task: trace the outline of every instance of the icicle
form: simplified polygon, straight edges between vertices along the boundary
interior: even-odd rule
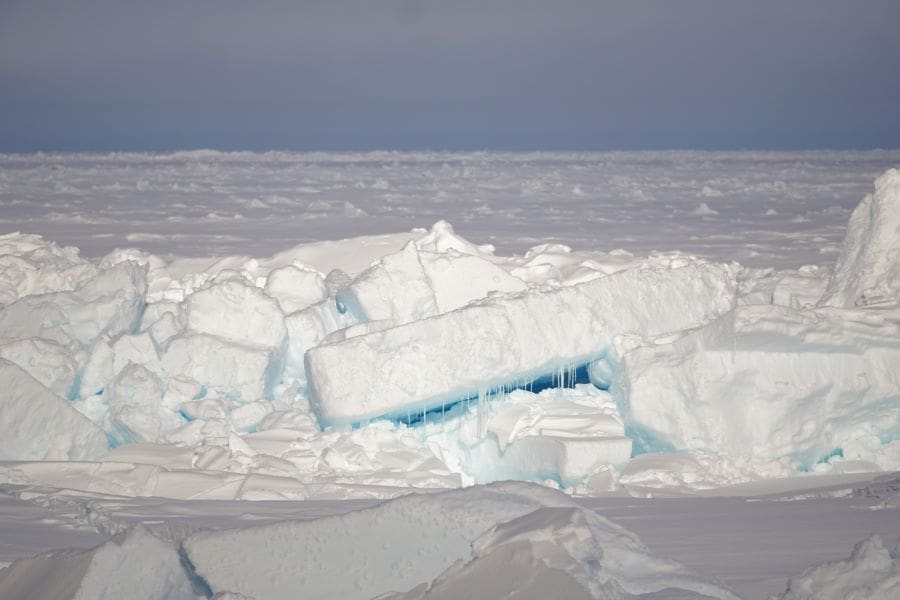
[[[481,388],[478,393],[477,418],[477,435],[478,439],[482,439],[485,435],[486,431],[486,413],[485,398],[487,391]]]

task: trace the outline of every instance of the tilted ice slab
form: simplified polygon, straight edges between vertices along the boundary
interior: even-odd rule
[[[108,451],[106,435],[100,428],[69,405],[69,403],[42,385],[20,367],[4,359],[0,359],[0,381],[3,387],[0,393],[0,460],[61,460],[98,459]]]
[[[481,256],[462,253],[452,248],[442,253],[421,250],[411,241],[401,251],[384,257],[337,294],[337,301],[359,321],[389,321],[395,324],[402,324],[458,309],[477,299],[483,298],[492,292],[520,292],[525,290],[527,284]],[[453,235],[450,225],[440,221],[433,228],[432,235]]]
[[[126,598],[137,600],[194,600],[200,596],[182,562],[176,546],[159,539],[139,525],[93,549],[50,552],[14,562],[9,568],[0,570],[0,597],[87,600]]]
[[[890,169],[875,181],[875,193],[865,197],[851,215],[840,256],[822,300],[823,304],[849,308],[868,305],[900,302],[900,170]]]
[[[763,305],[737,308],[734,312],[671,343],[647,344],[625,353],[623,361],[627,403],[624,418],[634,426],[644,427],[659,439],[680,449],[706,449],[735,457],[765,460],[789,460],[804,469],[834,453],[842,453],[844,458],[871,461],[883,469],[899,469],[896,450],[893,459],[880,449],[900,434],[900,328],[889,314],[880,315],[874,309],[797,311],[789,308]]]
[[[722,266],[695,259],[677,258],[650,260],[636,267],[582,284],[513,296],[493,297],[455,311],[313,348],[306,353],[306,370],[312,403],[322,426],[351,424],[386,415],[406,415],[408,411],[423,411],[509,383],[531,379],[573,364],[586,362],[600,356],[619,334],[656,335],[698,326],[732,309],[736,289],[729,271]]]

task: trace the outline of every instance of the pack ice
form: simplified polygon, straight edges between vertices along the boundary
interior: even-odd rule
[[[867,196],[853,212],[842,251],[821,300],[805,309],[768,305],[742,306],[712,323],[674,338],[621,342],[623,417],[649,440],[648,450],[670,447],[689,450],[712,451],[751,465],[756,472],[773,474],[792,469],[896,470],[900,465],[900,325],[898,309],[900,289],[900,172],[891,169],[876,181],[874,194]]]
[[[752,269],[677,253],[637,257],[624,252],[577,252],[557,244],[543,244],[520,256],[501,256],[461,238],[443,221],[426,230],[297,246],[270,257],[163,258],[136,250],[118,250],[94,263],[37,236],[13,234],[0,237],[0,385],[2,453],[6,459],[98,460],[107,452],[116,469],[81,463],[63,473],[20,462],[3,465],[4,478],[36,483],[58,481],[100,489],[214,498],[390,497],[403,487],[452,487],[507,478],[534,480],[584,493],[676,485],[693,488],[806,472],[900,469],[900,318],[900,174],[892,170],[883,175],[853,214],[835,269],[813,266],[791,271]]]

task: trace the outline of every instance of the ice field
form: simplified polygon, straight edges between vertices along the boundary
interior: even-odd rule
[[[164,154],[0,154],[0,567],[0,597],[19,598],[545,598],[896,598],[900,593],[900,175],[900,152],[372,153],[361,154],[227,153],[201,151]]]

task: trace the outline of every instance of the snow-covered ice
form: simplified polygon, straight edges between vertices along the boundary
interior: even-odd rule
[[[0,572],[0,591],[42,584],[66,597],[115,597],[117,568],[146,548],[148,597],[286,597],[301,587],[310,597],[462,597],[474,590],[531,597],[562,589],[568,597],[697,594],[730,599],[734,590],[680,566],[623,528],[569,497],[748,494],[742,486],[859,477],[900,470],[900,176],[896,152],[768,154],[748,153],[365,155],[222,154],[0,156],[0,199],[16,199],[0,217],[0,226],[27,231],[0,235],[0,484],[20,502],[74,511],[110,540],[93,550],[44,554]],[[154,529],[151,516],[116,526],[92,513],[91,502],[158,497],[189,502],[385,500],[414,491],[420,494],[325,519],[203,531],[202,526]],[[896,557],[870,537],[844,562],[852,544],[872,533],[900,534],[884,526],[878,531],[854,530],[819,568],[806,561],[766,589],[793,597],[834,597],[895,586]],[[876,494],[865,512],[898,510],[888,474],[878,488],[837,488],[821,494]],[[130,213],[135,231],[123,231],[125,211],[137,197],[158,199],[160,207]],[[67,210],[110,233],[91,238],[72,225]],[[82,232],[87,257],[71,246],[66,232]],[[460,203],[455,226],[442,219],[456,198]],[[136,176],[131,191],[109,180]],[[508,478],[544,485],[492,484]],[[250,179],[272,173],[256,190]],[[105,209],[116,198],[123,214]],[[206,169],[223,178],[213,186]]]
[[[340,425],[362,421],[387,414],[427,411],[491,389],[524,382],[603,357],[617,335],[650,335],[696,327],[728,311],[733,305],[735,289],[729,271],[717,265],[678,258],[670,261],[650,261],[589,282],[510,296],[496,296],[435,317],[424,311],[415,321],[334,343],[324,343],[306,352],[306,369],[314,407],[322,425]],[[398,287],[390,296],[403,298],[420,294]]]
[[[827,600],[887,600],[900,596],[900,545],[889,551],[885,546],[880,536],[872,535],[856,545],[848,559],[839,561],[827,562],[808,569],[789,580],[786,591],[777,598],[780,600],[804,600],[808,599]]]

